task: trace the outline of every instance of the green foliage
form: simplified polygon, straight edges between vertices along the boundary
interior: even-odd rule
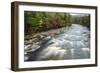
[[[90,28],[90,15],[86,15],[84,16],[80,16],[76,17],[78,16],[73,17],[73,21],[72,22],[76,24],[80,24],[89,28]]]
[[[88,26],[86,27],[90,28],[90,14],[89,16],[84,16],[83,18],[83,22],[82,20],[81,25]]]
[[[89,14],[89,16],[77,17],[73,16],[69,13],[65,13],[51,12],[41,12],[37,11],[39,12],[33,11],[35,12],[31,11],[25,11],[24,14],[25,29],[25,34],[30,34],[38,32],[47,31],[45,30],[55,29],[67,26],[69,26],[74,23],[75,25],[75,23],[87,26],[88,28],[90,24],[90,18],[89,20],[90,16]]]

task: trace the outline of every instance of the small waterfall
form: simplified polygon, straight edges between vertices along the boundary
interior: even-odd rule
[[[88,28],[84,26],[77,24],[71,24],[73,25],[69,27],[69,30],[66,29],[64,33],[60,33],[56,38],[49,36],[45,38],[41,41],[39,47],[40,45],[40,49],[36,52],[35,57],[35,60],[55,60],[70,59],[83,59],[90,58],[90,32]],[[33,55],[35,54],[31,54],[31,59],[34,58]]]

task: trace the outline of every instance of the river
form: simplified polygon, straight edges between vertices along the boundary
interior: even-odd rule
[[[83,59],[90,58],[90,31],[87,27],[77,24],[73,24],[68,28],[70,29],[65,30],[66,32],[58,34],[56,37],[47,36],[47,37],[40,41],[38,51],[37,49],[34,53],[33,51],[29,56],[29,59],[26,61],[33,61],[48,60],[59,60],[74,59]]]

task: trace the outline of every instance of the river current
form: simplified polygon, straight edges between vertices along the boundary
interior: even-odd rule
[[[62,60],[66,59],[64,60],[69,59],[83,59],[90,58],[90,32],[88,28],[84,26],[77,24],[72,24],[69,28],[69,29],[64,30],[67,32],[61,33],[59,35],[58,34],[56,38],[49,36],[45,38],[40,42],[39,46],[40,46],[38,51],[35,51],[37,52],[31,54],[29,58],[29,61],[38,60]]]

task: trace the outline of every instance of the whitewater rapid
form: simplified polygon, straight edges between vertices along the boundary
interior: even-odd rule
[[[88,28],[84,26],[77,24],[72,24],[69,28],[69,29],[64,30],[67,32],[61,33],[60,34],[56,36],[56,38],[49,36],[45,38],[41,41],[39,46],[40,46],[39,50],[34,53],[31,54],[29,60],[32,60],[30,61],[35,60],[57,60],[72,59],[83,59],[90,58],[90,32]]]

